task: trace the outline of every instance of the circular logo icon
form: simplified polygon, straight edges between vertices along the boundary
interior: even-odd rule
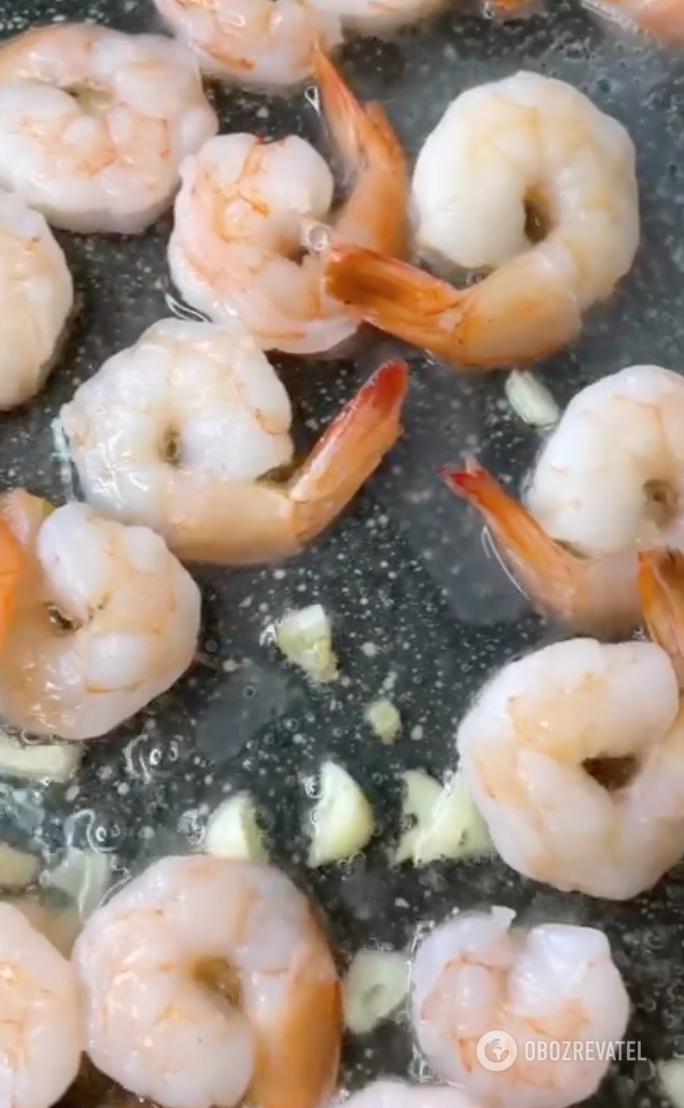
[[[509,1069],[516,1061],[518,1050],[516,1042],[509,1033],[499,1030],[491,1030],[483,1035],[479,1040],[476,1049],[477,1059],[484,1068],[492,1072],[499,1072]]]

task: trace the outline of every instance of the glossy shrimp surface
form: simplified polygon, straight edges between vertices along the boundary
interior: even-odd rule
[[[135,1095],[149,1097],[163,1108],[229,1108],[246,1102],[262,1108],[320,1108],[335,1084],[341,1036],[340,987],[332,955],[309,903],[287,877],[272,868],[241,861],[194,856],[167,858],[154,864],[91,916],[76,944],[73,957],[85,1000],[88,1053],[97,1067]]]
[[[327,217],[333,198],[333,177],[324,160],[307,142],[295,136],[271,143],[247,133],[218,136],[181,166],[183,183],[175,205],[175,216],[168,254],[172,278],[187,302],[218,323],[238,316],[265,349],[276,349],[291,353],[310,354],[333,350],[356,332],[360,321],[321,293],[319,256],[308,254],[298,260],[308,226]],[[403,153],[378,104],[361,107],[326,57],[317,53],[317,72],[325,117],[344,162],[352,190],[334,225],[347,239],[396,255],[404,253],[408,180]]]
[[[511,926],[515,913],[503,907],[463,914],[437,927],[418,947],[413,964],[411,1005],[413,1026],[418,1043],[436,1073],[478,1097],[491,1108],[567,1108],[588,1098],[597,1088],[610,1063],[606,1057],[586,1059],[574,1051],[573,1043],[610,1043],[622,1040],[629,1016],[629,999],[604,934],[592,928],[553,923],[527,928]],[[510,1067],[494,1073],[483,1066],[476,1053],[480,1037],[495,1030],[513,1037],[518,1054]],[[537,1043],[569,1042],[573,1052],[568,1060],[542,1060]]]
[[[523,589],[548,612],[585,630],[625,630],[638,623],[637,551],[672,547],[684,550],[684,378],[660,366],[646,365],[630,367],[588,386],[572,399],[558,426],[543,447],[526,488],[526,508],[519,504],[471,458],[462,470],[448,466],[444,472],[448,485],[480,510],[498,543],[499,550]]]
[[[73,283],[64,255],[42,215],[26,206],[18,197],[0,190],[0,301],[2,305],[0,316],[0,410],[7,410],[25,402],[40,390],[51,369],[73,307]]]
[[[324,289],[375,326],[448,360],[458,368],[496,368],[543,356],[578,337],[586,308],[609,297],[617,281],[629,272],[639,243],[639,218],[634,145],[623,126],[594,106],[580,91],[563,82],[525,71],[465,92],[451,105],[421,151],[413,182],[413,204],[417,214],[417,239],[422,249],[469,269],[493,270],[480,283],[460,290],[417,269],[339,241],[324,250]],[[543,241],[533,242],[527,230],[530,207],[543,223]]]
[[[302,82],[314,72],[316,48],[329,51],[342,41],[339,17],[305,0],[155,0],[156,7],[171,28],[196,54],[204,73],[241,86],[262,89],[287,89]]]
[[[60,415],[87,499],[99,512],[123,521],[146,524],[164,536],[172,550],[184,560],[240,564],[256,563],[295,554],[332,522],[379,464],[400,434],[400,413],[407,386],[407,369],[402,363],[386,363],[370,378],[329,427],[306,460],[288,480],[278,480],[274,470],[292,466],[291,409],[287,393],[262,351],[239,323],[217,325],[166,320],[152,326],[132,348],[114,356],[81,387]]]
[[[17,908],[0,902],[0,1103],[15,1108],[48,1108],[58,1101],[77,1076],[84,1044],[76,975],[70,962],[36,931]]]
[[[383,1079],[374,1082],[339,1103],[352,1108],[480,1108],[480,1104],[462,1090],[433,1084],[411,1084],[395,1079]]]
[[[0,45],[0,184],[18,194],[56,226],[79,232],[136,233],[147,227],[168,206],[179,182],[179,163],[217,132],[217,119],[204,94],[196,64],[183,46],[159,35],[129,35],[101,26],[61,23],[30,30]]]
[[[634,641],[608,645],[589,639],[572,639],[550,645],[506,666],[482,691],[458,729],[457,742],[462,770],[495,845],[506,862],[521,873],[564,890],[575,890],[612,900],[626,900],[650,888],[684,853],[684,722],[679,690],[684,671],[684,556],[665,552],[640,556],[640,586],[645,620],[656,642]]]
[[[156,534],[142,527],[128,527],[99,518],[85,505],[73,503],[53,510],[42,500],[20,491],[5,495],[0,504],[3,518],[21,547],[22,562],[0,651],[0,716],[4,722],[33,734],[80,740],[105,735],[171,686],[193,660],[199,628],[200,598],[198,587]]]

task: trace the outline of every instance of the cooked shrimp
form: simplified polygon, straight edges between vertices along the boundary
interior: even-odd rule
[[[40,390],[53,366],[55,354],[73,308],[73,283],[63,252],[53,236],[43,216],[27,207],[18,197],[0,190],[0,299],[2,306],[0,317],[0,410],[8,410],[28,400]]]
[[[321,294],[319,256],[306,255],[301,262],[296,260],[308,223],[325,218],[333,199],[333,178],[324,160],[307,142],[295,136],[269,143],[250,134],[231,134],[210,140],[196,157],[186,159],[181,169],[182,186],[176,201],[174,226],[169,245],[169,263],[174,281],[187,302],[218,323],[239,316],[264,348],[308,355],[334,349],[356,332],[359,320]],[[345,238],[394,254],[404,253],[408,183],[404,156],[379,105],[360,106],[326,57],[317,53],[317,71],[325,115],[354,184],[335,225]]]
[[[261,89],[288,89],[302,82],[313,73],[315,51],[319,47],[327,52],[342,42],[340,18],[305,0],[154,0],[157,8],[170,27],[195,53],[204,72],[213,77],[230,81],[240,86]]]
[[[247,331],[236,321],[223,326],[166,319],[150,327],[132,348],[116,355],[78,389],[72,401],[62,409],[61,419],[87,500],[102,514],[127,522],[144,523],[163,535],[172,550],[183,560],[239,564],[257,563],[296,554],[336,518],[400,435],[400,413],[407,386],[407,369],[403,363],[388,363],[381,367],[334,420],[307,459],[288,480],[277,481],[274,471],[292,466],[294,448],[290,434],[291,408],[286,391],[264,355]]]
[[[28,31],[0,45],[0,184],[17,193],[56,226],[79,232],[135,233],[144,229],[168,206],[179,182],[179,166],[184,157],[194,152],[217,131],[218,121],[204,94],[195,62],[183,46],[161,36],[125,34],[108,28],[82,24],[55,24]]]
[[[530,515],[472,460],[467,461],[465,473],[448,466],[445,474],[449,485],[481,510],[520,586],[550,612],[583,628],[626,629],[639,622],[636,550],[669,547],[684,549],[684,378],[668,370],[651,365],[630,367],[590,385],[575,396],[539,456],[525,495]]]
[[[159,860],[89,917],[72,955],[86,1003],[87,1051],[96,1066],[134,1094],[151,1098],[163,1108],[226,1108],[246,1102],[265,1108],[318,1108],[332,1092],[336,1077],[342,1029],[340,986],[331,952],[309,903],[285,875],[270,867],[237,860],[185,856]]]
[[[34,929],[19,910],[8,904],[0,904],[0,1104],[14,1108],[48,1108],[57,1102],[76,1077],[84,1044],[76,976],[71,963]]]
[[[651,887],[684,853],[684,707],[680,707],[678,679],[684,676],[684,555],[667,552],[640,554],[640,589],[646,622],[656,642],[632,641],[608,646],[591,639],[573,639],[551,645],[506,666],[484,690],[459,727],[457,739],[461,765],[476,804],[487,823],[494,845],[508,864],[525,875],[561,888],[615,900],[627,899]]]
[[[573,1044],[615,1043],[623,1039],[629,1016],[629,998],[605,936],[593,928],[551,923],[528,928],[511,926],[515,913],[503,907],[486,912],[470,912],[442,924],[420,943],[414,958],[412,977],[412,1020],[418,1043],[435,1071],[443,1078],[466,1089],[492,1108],[562,1108],[577,1104],[595,1092],[609,1065],[610,1056],[583,1058]],[[518,1053],[508,1068],[491,1072],[479,1061],[477,1050],[480,1038],[492,1030],[501,1034],[500,1045],[507,1050],[505,1035],[512,1037]],[[571,1051],[566,1059],[541,1060],[536,1044],[553,1042],[568,1043]]]
[[[22,568],[22,549],[10,526],[6,520],[0,516],[0,648],[6,635],[14,615]]]
[[[397,1079],[383,1079],[374,1082],[339,1103],[347,1108],[479,1108],[478,1104],[464,1091],[444,1086],[421,1084],[412,1085]]]
[[[6,723],[34,734],[81,740],[105,735],[170,687],[192,662],[199,630],[200,598],[198,587],[157,535],[146,529],[101,520],[85,505],[72,503],[52,511],[46,503],[20,490],[2,497],[0,510],[21,546],[22,565],[13,602],[14,610],[0,647],[0,715]]]
[[[521,71],[514,76],[466,91],[454,101],[422,150],[413,183],[413,202],[418,214],[417,236],[422,249],[440,253],[461,267],[494,269],[481,283],[460,290],[415,268],[342,242],[321,243],[325,291],[372,324],[452,362],[457,367],[496,368],[543,356],[578,337],[584,312],[593,304],[609,297],[617,281],[630,270],[639,243],[639,219],[634,146],[623,126],[597,109],[582,93],[561,81]],[[541,219],[547,235],[534,244],[526,231],[530,207]]]

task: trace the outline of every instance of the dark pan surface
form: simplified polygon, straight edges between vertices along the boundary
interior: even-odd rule
[[[503,375],[461,376],[410,353],[413,374],[402,441],[341,522],[304,556],[276,569],[199,573],[206,606],[202,652],[191,672],[166,697],[112,738],[89,746],[76,786],[41,789],[0,785],[0,810],[8,837],[18,844],[39,840],[53,858],[65,846],[64,816],[74,838],[116,853],[124,877],[159,855],[193,849],[208,813],[227,789],[249,786],[268,822],[274,858],[314,893],[328,914],[341,960],[365,943],[409,944],[419,921],[440,919],[455,907],[509,904],[526,920],[555,919],[593,923],[606,929],[632,997],[634,1014],[628,1038],[638,1039],[649,1061],[616,1065],[592,1104],[635,1107],[659,1102],[652,1062],[684,1050],[684,872],[680,866],[650,894],[622,906],[554,892],[521,879],[496,860],[395,871],[387,863],[387,850],[399,826],[401,770],[420,767],[438,775],[453,765],[455,726],[481,682],[505,661],[552,637],[483,548],[481,526],[441,485],[433,469],[476,446],[484,463],[519,483],[538,446],[538,437],[512,414],[504,398]],[[634,362],[684,367],[681,305],[684,292],[684,57],[600,28],[574,3],[549,0],[547,12],[515,25],[500,26],[457,10],[391,44],[355,42],[343,53],[343,69],[361,98],[381,98],[412,156],[456,92],[525,67],[569,80],[628,126],[638,148],[642,209],[642,246],[636,267],[609,306],[595,313],[579,345],[547,361],[545,376],[561,404],[588,381]],[[167,311],[166,221],[138,240],[62,237],[79,289],[81,312],[65,356],[41,396],[24,410],[2,418],[0,477],[57,500],[66,496],[49,424],[80,381]],[[375,806],[379,834],[369,850],[352,864],[310,875],[303,866],[302,824],[310,804],[303,782],[329,754],[353,771]],[[317,691],[259,641],[265,626],[286,608],[321,601],[333,618],[344,679]],[[353,363],[281,364],[296,403],[303,444],[307,444],[382,357],[401,348],[379,341]],[[146,0],[1,0],[0,34],[6,36],[43,21],[85,18],[135,32],[155,27]],[[218,96],[224,128],[279,137],[295,130],[326,149],[316,115],[302,94],[287,101],[223,91]],[[345,1051],[343,1082],[354,1087],[373,1074],[417,1072],[406,1028],[390,1024]],[[363,709],[386,687],[405,720],[403,734],[393,748],[380,745],[363,724]]]

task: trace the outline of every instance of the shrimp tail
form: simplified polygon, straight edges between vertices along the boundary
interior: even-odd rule
[[[447,284],[408,264],[366,249],[333,240],[323,255],[323,285],[325,293],[342,302],[367,322],[414,345],[451,360],[455,344],[454,331],[460,322],[463,314],[459,306],[464,295]]]
[[[684,553],[671,549],[638,552],[638,582],[639,596],[644,622],[650,638],[668,654],[681,686],[684,687]]]
[[[19,582],[22,566],[22,549],[9,524],[5,519],[0,518],[0,646],[2,645],[12,620],[16,607]]]
[[[404,362],[391,361],[382,365],[363,386],[331,424],[291,483],[288,494],[293,505],[297,535],[302,545],[321,531],[338,515],[379,464],[386,453],[396,442],[401,432],[401,411],[408,386],[408,368]]]
[[[465,499],[481,513],[498,545],[504,560],[510,568],[516,581],[526,594],[540,603],[544,609],[565,618],[574,618],[578,594],[581,589],[581,561],[548,536],[524,507],[506,492],[502,486],[473,457],[468,456],[463,469],[450,465],[441,467],[438,471],[451,491]]]
[[[314,54],[314,66],[325,118],[335,143],[348,171],[355,171],[362,160],[370,160],[379,153],[383,160],[394,161],[400,167],[405,167],[405,157],[398,139],[381,105],[375,101],[363,106],[358,100],[328,56],[318,46]]]

